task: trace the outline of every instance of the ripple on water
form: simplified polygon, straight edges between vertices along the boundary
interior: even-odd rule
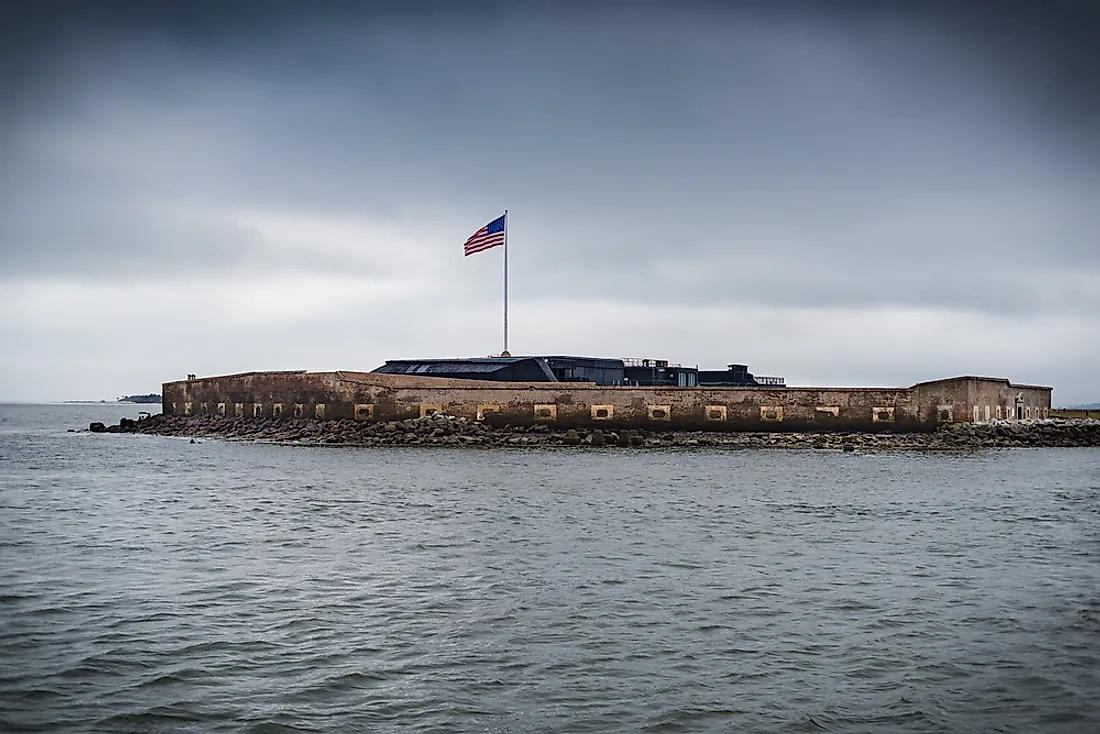
[[[1100,538],[1100,454],[1090,450],[843,456],[809,452],[492,452],[307,449],[205,441],[201,463],[187,443],[139,436],[105,441],[39,429],[0,434],[0,457],[16,468],[0,488],[0,729],[62,731],[731,731],[1100,731]]]

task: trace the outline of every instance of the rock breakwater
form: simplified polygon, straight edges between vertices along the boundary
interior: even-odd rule
[[[545,425],[496,427],[440,413],[418,418],[392,422],[230,419],[217,417],[188,417],[156,415],[137,421],[124,419],[116,426],[91,425],[90,431],[112,433],[139,433],[197,438],[202,437],[311,445],[481,447],[583,446],[592,447],[647,448],[681,447],[782,448],[837,450],[954,450],[1020,447],[1100,447],[1100,420],[1058,420],[951,424],[933,433],[743,433],[576,430],[555,429]]]

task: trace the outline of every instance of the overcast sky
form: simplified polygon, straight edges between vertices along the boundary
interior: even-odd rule
[[[1090,2],[777,2],[248,3],[44,2],[5,3],[0,16],[0,400],[110,399],[184,377],[270,369],[371,370],[389,358],[486,355],[501,350],[502,255],[500,248],[463,259],[463,240],[508,208],[512,353],[662,358],[713,369],[734,361],[797,385],[895,386],[967,373],[1055,386],[1056,405],[1100,400],[1100,23]]]

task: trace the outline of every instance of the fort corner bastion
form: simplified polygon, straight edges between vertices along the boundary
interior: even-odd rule
[[[967,376],[924,382],[905,388],[840,388],[772,386],[736,387],[694,387],[600,385],[582,382],[506,382],[344,371],[324,372],[252,372],[163,383],[162,411],[167,416],[219,416],[227,418],[398,421],[438,412],[496,425],[529,425],[543,423],[556,428],[622,428],[672,431],[826,432],[837,431],[886,432],[932,432],[941,424],[998,420],[1028,420],[1048,418],[1051,406],[1051,387],[1012,384],[1007,379]]]

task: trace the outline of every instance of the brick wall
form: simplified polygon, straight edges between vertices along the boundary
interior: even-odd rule
[[[1052,388],[1046,387],[1014,384],[1004,379],[976,377],[960,377],[932,382],[921,383],[913,387],[915,400],[922,408],[922,420],[941,422],[983,422],[991,420],[1034,420],[1050,417]]]
[[[1050,411],[1050,388],[1015,386],[1005,380],[968,377],[925,383],[909,388],[663,388],[544,383],[500,383],[353,372],[308,373],[302,372],[257,372],[167,383],[163,387],[163,411],[171,415],[217,415],[226,417],[402,420],[436,410],[490,423],[529,425],[537,422],[560,427],[646,428],[652,430],[770,431],[907,431],[934,430],[939,423],[972,420],[974,405],[979,405],[978,418],[984,419],[986,404],[995,418],[995,405],[1005,414],[1023,396],[1030,418]]]

